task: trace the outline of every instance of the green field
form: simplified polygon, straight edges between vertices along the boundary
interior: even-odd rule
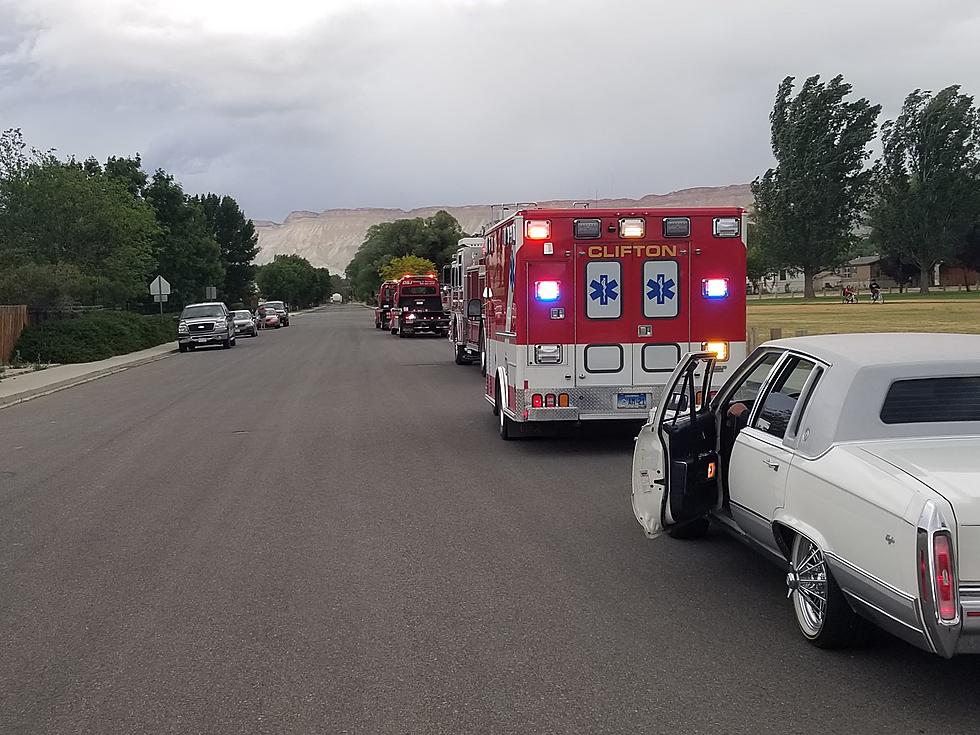
[[[770,328],[782,328],[784,337],[793,336],[798,329],[810,334],[857,332],[904,332],[908,331],[980,333],[980,298],[976,293],[953,292],[946,298],[936,298],[939,294],[925,296],[911,295],[900,298],[886,296],[885,304],[870,304],[866,300],[856,304],[841,304],[838,299],[803,302],[799,300],[756,300],[749,298],[747,310],[748,328],[758,328],[760,341],[768,339]]]

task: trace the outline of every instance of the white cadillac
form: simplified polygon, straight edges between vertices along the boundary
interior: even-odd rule
[[[632,503],[636,518],[649,538],[665,532],[680,539],[704,534],[710,518],[788,567],[787,584],[802,635],[819,647],[846,646],[867,632],[867,620],[921,648],[946,657],[980,651],[980,335],[906,334],[851,334],[793,338],[766,343],[752,354],[714,394],[710,379],[718,373],[714,354],[688,354],[675,369],[661,400],[637,438],[632,471]]]

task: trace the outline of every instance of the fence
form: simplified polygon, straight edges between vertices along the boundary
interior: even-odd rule
[[[26,305],[0,305],[0,364],[8,363],[21,333],[28,323],[28,310]]]

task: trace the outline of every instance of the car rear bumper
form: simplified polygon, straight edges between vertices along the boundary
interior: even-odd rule
[[[515,420],[539,422],[628,420],[633,421],[644,421],[649,418],[650,412],[656,405],[663,390],[663,386],[597,386],[593,387],[537,388],[515,391]],[[632,396],[644,395],[645,407],[619,407],[620,394]],[[542,403],[549,402],[548,395],[553,396],[554,406],[535,408],[533,402],[535,394],[542,395]],[[561,395],[568,395],[568,406],[559,405]]]

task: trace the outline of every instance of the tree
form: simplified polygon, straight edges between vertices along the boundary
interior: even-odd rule
[[[153,264],[153,242],[158,233],[153,211],[144,202],[135,200],[123,186],[105,175],[99,166],[72,160],[60,161],[50,154],[34,152],[30,158],[18,156],[18,144],[15,138],[7,140],[0,186],[0,265],[8,287],[26,295],[19,299],[40,306],[83,302],[118,305],[139,297],[145,292],[147,275]],[[35,297],[23,289],[31,283],[38,285]]]
[[[205,286],[218,286],[224,282],[224,268],[222,264],[220,247],[209,227],[201,204],[188,198],[173,177],[159,169],[153,176],[145,191],[145,197],[154,209],[160,228],[155,250],[159,271],[173,286],[172,302],[185,303],[203,298]]]
[[[354,296],[366,300],[371,299],[377,292],[381,279],[380,273],[393,259],[409,255],[429,260],[433,264],[432,271],[437,271],[448,262],[458,246],[458,240],[465,236],[457,221],[445,211],[440,211],[431,217],[399,220],[378,224],[369,229],[363,243],[347,268],[346,274]]]
[[[134,198],[142,198],[149,178],[142,169],[141,156],[137,153],[133,158],[119,158],[112,156],[108,158],[104,167],[104,173],[109,177],[123,184]]]
[[[237,202],[231,196],[208,195],[194,198],[202,208],[211,231],[219,245],[225,274],[222,292],[230,302],[245,302],[251,293],[251,285],[255,276],[254,260],[259,251],[258,241],[253,222],[245,217]]]
[[[838,265],[843,261],[855,239],[854,231],[865,206],[872,173],[863,166],[869,155],[867,146],[874,136],[880,107],[863,98],[847,102],[852,89],[839,75],[826,84],[814,76],[807,79],[793,98],[794,77],[786,77],[779,86],[771,116],[772,149],[778,165],[753,182],[756,221],[761,235],[769,245],[771,255],[778,266],[801,270],[805,280],[805,297],[814,298],[813,278],[821,270]]]
[[[436,266],[432,261],[412,255],[407,255],[393,259],[381,268],[379,272],[380,277],[385,280],[395,280],[405,275],[423,275],[436,273]]]
[[[303,308],[322,303],[330,293],[330,272],[325,268],[315,268],[303,257],[296,255],[276,255],[272,263],[258,267],[256,280],[263,296],[267,299],[276,299],[285,301],[294,308]]]
[[[918,267],[920,292],[927,294],[934,266],[941,261],[952,259],[964,247],[971,228],[980,216],[980,198],[977,193],[980,165],[977,146],[980,141],[980,117],[971,97],[959,93],[959,86],[950,86],[934,96],[928,91],[916,90],[909,94],[897,119],[885,123],[882,128],[883,155],[875,168],[876,198],[870,215],[874,236],[886,253],[912,262]]]

